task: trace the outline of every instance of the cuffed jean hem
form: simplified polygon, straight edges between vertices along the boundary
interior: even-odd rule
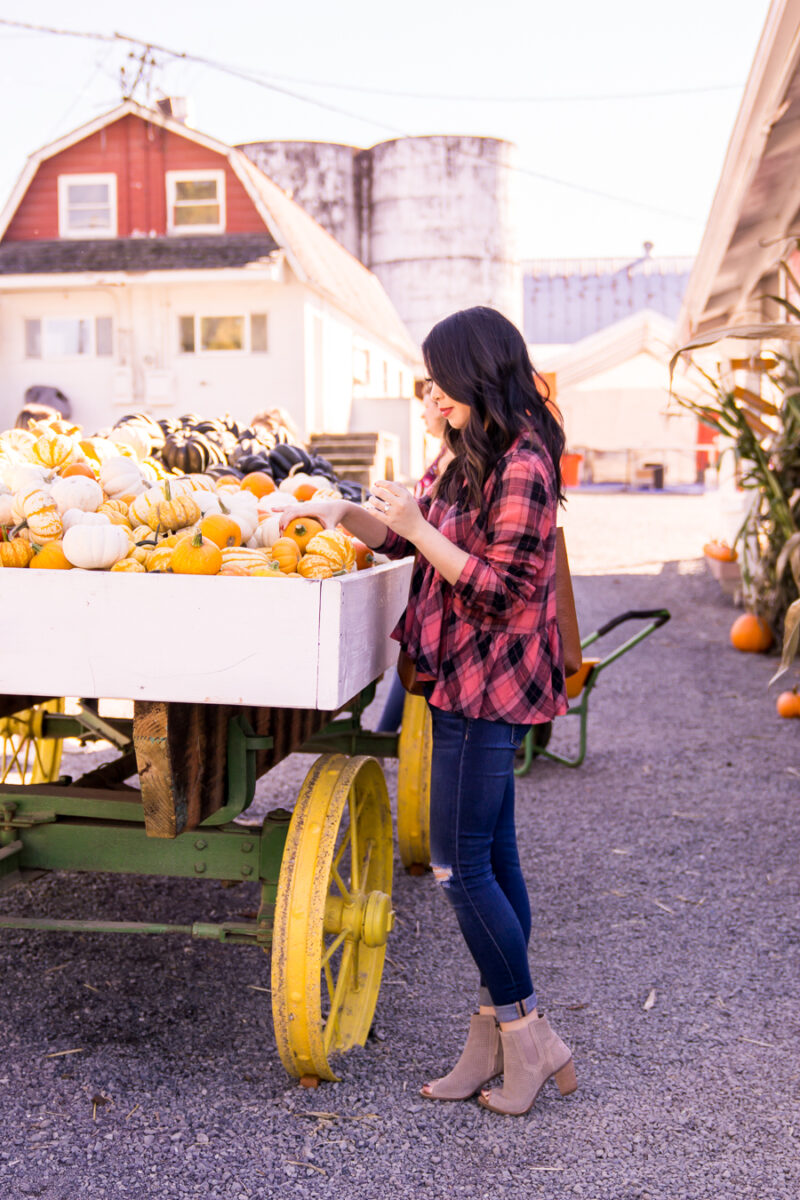
[[[522,1018],[532,1011],[537,1007],[537,998],[534,991],[524,1000],[518,1001],[512,1004],[507,1004],[499,1006],[495,1005],[495,1013],[496,1019],[500,1022],[510,1022]]]

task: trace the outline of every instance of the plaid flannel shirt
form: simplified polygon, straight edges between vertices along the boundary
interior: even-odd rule
[[[417,552],[407,608],[392,635],[416,663],[418,676],[436,681],[429,701],[435,706],[470,717],[519,724],[539,724],[567,711],[561,640],[556,620],[555,551],[557,500],[553,473],[547,457],[528,442],[517,439],[486,482],[481,512],[426,495],[417,503],[429,522],[470,556],[455,585],[451,585]],[[415,553],[413,545],[390,530],[380,550],[392,559]]]

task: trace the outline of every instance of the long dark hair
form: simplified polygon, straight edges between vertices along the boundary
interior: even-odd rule
[[[480,510],[485,482],[517,437],[524,435],[551,459],[559,501],[564,498],[559,464],[566,440],[560,422],[547,405],[550,389],[532,365],[524,339],[518,329],[497,310],[480,306],[458,311],[435,325],[422,343],[422,351],[428,375],[448,397],[471,407],[470,420],[462,430],[447,427],[445,441],[455,455],[442,476],[438,492],[449,504],[459,501]]]

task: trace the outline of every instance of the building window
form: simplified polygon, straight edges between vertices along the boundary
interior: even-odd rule
[[[370,355],[368,350],[360,348],[355,348],[353,354],[353,383],[363,385],[370,383]]]
[[[251,314],[249,319],[242,315],[230,316],[206,316],[188,315],[179,317],[179,350],[184,354],[199,352],[233,351],[257,353],[265,353],[267,349],[267,314]]]
[[[117,187],[115,174],[94,174],[90,175],[63,175],[58,177],[59,235],[64,238],[100,238],[117,236]]]
[[[215,171],[170,171],[166,172],[168,232],[174,234],[219,233],[225,231],[225,175],[223,170]]]
[[[52,360],[87,356],[110,357],[113,353],[112,321],[110,317],[98,317],[94,319],[68,318],[54,318],[30,319],[25,321],[25,357]]]

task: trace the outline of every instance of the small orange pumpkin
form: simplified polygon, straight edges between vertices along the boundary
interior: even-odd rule
[[[142,562],[134,558],[125,558],[114,564],[110,569],[111,572],[136,573],[145,573],[146,569]]]
[[[30,543],[19,538],[7,539],[3,536],[0,540],[0,568],[23,568],[28,567],[34,552]]]
[[[172,572],[171,561],[174,550],[174,546],[160,545],[149,554],[145,564],[148,573],[159,573]]]
[[[321,555],[309,553],[303,556],[297,567],[297,574],[307,579],[326,579],[333,577],[334,571],[327,559]]]
[[[271,562],[271,563],[256,567],[249,572],[251,576],[281,578],[285,577],[277,562]]]
[[[277,562],[283,574],[291,574],[296,572],[301,556],[300,548],[295,540],[288,536],[284,536],[276,540],[268,552],[272,561]]]
[[[374,564],[374,551],[359,539],[352,539],[352,544],[354,551],[357,570],[362,570],[367,569]]]
[[[213,513],[203,518],[200,522],[198,527],[201,534],[218,546],[220,550],[230,547],[241,545],[242,535],[241,525],[233,519],[221,513]]]
[[[782,692],[778,697],[776,703],[776,709],[779,716],[783,718],[800,718],[800,695],[798,695],[796,690]]]
[[[350,538],[345,534],[337,530],[325,530],[311,538],[306,547],[306,553],[322,555],[334,571],[339,570],[350,571],[355,565],[355,552]]]
[[[69,464],[60,471],[61,477],[68,477],[76,475],[82,475],[94,480],[97,478],[96,474],[88,464],[83,462],[74,462]]]
[[[705,557],[725,562],[733,562],[737,560],[739,554],[726,542],[713,539],[704,545],[703,550]]]
[[[242,479],[240,484],[241,490],[250,491],[258,498],[270,494],[276,490],[276,486],[272,477],[265,472],[255,471],[248,474]]]
[[[222,552],[218,545],[210,539],[206,538],[199,531],[192,537],[182,539],[172,552],[171,569],[176,574],[213,575],[218,573],[222,565]]]
[[[314,484],[306,482],[302,482],[294,490],[292,494],[298,502],[303,502],[311,500],[318,490]]]
[[[324,531],[323,525],[312,517],[298,517],[288,522],[283,533],[284,538],[290,538],[296,542],[301,551],[305,551],[308,543],[315,535]]]
[[[773,643],[773,634],[768,624],[760,617],[752,613],[744,613],[736,619],[730,631],[730,639],[734,647],[741,651],[747,652],[760,653],[767,651]]]
[[[33,545],[33,557],[29,564],[30,568],[69,570],[74,566],[65,556],[61,540],[53,540],[40,545]]]

